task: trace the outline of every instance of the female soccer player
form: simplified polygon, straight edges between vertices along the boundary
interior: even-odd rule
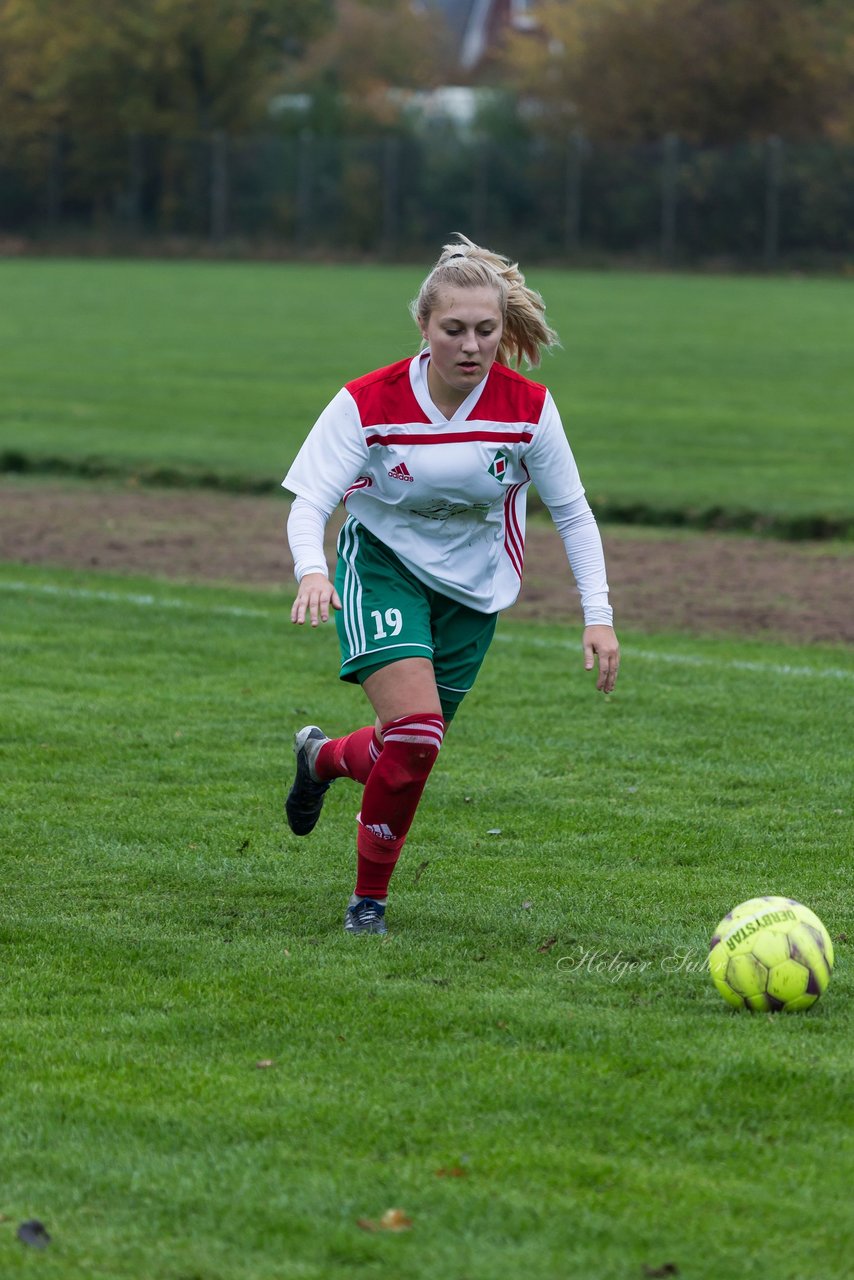
[[[611,692],[618,673],[619,649],[612,621],[601,540],[553,399],[547,390],[509,366],[538,365],[541,351],[559,341],[545,320],[543,299],[526,285],[518,266],[463,237],[445,247],[410,308],[424,341],[419,354],[358,378],[338,392],[312,429],[282,484],[296,494],[287,523],[298,588],[290,620],[297,624],[326,622],[333,607],[342,651],[341,679],[361,684],[376,715],[376,723],[331,740],[316,725],[305,726],[295,734],[296,776],[286,802],[287,821],[297,836],[313,831],[331,781],[344,776],[364,785],[357,831],[357,881],[343,921],[347,932],[384,934],[388,885],[448,724],[474,681],[494,632],[498,612],[511,606],[518,595],[523,565],[526,491],[533,480],[559,531],[579,590],[585,623],[582,644],[587,670],[598,660],[598,690]],[[335,585],[330,581],[322,544],[325,523],[341,499],[348,514],[339,537]]]

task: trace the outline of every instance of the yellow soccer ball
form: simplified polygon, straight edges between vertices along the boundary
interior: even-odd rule
[[[712,979],[721,996],[732,1006],[753,1011],[796,1011],[810,1008],[828,987],[834,960],[832,941],[822,921],[808,908],[792,898],[767,896],[753,898],[737,906],[720,921],[710,942],[709,966]]]

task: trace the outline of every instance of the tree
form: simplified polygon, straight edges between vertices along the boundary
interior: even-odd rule
[[[0,0],[0,108],[5,132],[27,136],[50,128],[93,133],[127,130],[192,133],[246,128],[264,118],[269,95],[277,84],[287,58],[300,51],[331,20],[332,0],[154,0],[142,6],[135,0]]]
[[[831,0],[669,0],[566,0],[546,6],[541,13],[544,38],[537,42],[514,36],[508,43],[505,63],[515,86],[538,100],[551,126],[581,125],[592,137],[633,140],[653,139],[673,131],[695,142],[722,143],[776,132],[794,138],[844,131],[849,117],[854,24],[849,6]]]
[[[316,100],[315,116],[323,115],[334,128],[357,127],[365,122],[390,124],[399,116],[407,91],[431,87],[442,81],[442,70],[449,54],[445,44],[446,32],[426,9],[416,9],[410,0],[337,0],[335,21],[310,48],[292,76],[292,86],[310,92]]]

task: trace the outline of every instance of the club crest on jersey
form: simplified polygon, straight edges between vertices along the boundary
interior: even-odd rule
[[[400,463],[388,471],[388,476],[391,478],[411,483],[415,482],[405,463]]]
[[[505,453],[499,450],[496,453],[488,469],[488,473],[501,483],[505,482],[509,465],[509,458]]]

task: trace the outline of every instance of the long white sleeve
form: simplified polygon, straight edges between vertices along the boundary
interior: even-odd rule
[[[287,523],[287,534],[294,565],[295,576],[298,584],[304,575],[310,572],[321,572],[328,578],[329,572],[323,545],[325,527],[330,513],[304,498],[296,497],[292,504]]]
[[[584,494],[570,502],[547,507],[563,542],[580,595],[585,625],[613,625],[613,610],[608,601],[608,587],[603,549],[598,526]]]

